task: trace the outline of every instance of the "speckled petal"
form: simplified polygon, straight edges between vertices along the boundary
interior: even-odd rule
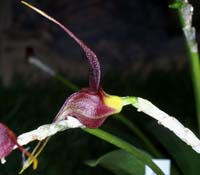
[[[12,151],[14,146],[15,146],[15,142],[13,140],[15,137],[14,133],[10,130],[9,129],[9,128],[4,125],[5,124],[0,123],[0,158],[4,158],[8,156]]]

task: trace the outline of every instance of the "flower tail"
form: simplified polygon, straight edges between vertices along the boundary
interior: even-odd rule
[[[89,78],[90,89],[91,88],[96,91],[97,90],[98,90],[100,82],[100,65],[97,57],[95,53],[82,41],[77,37],[66,27],[58,21],[41,10],[24,1],[21,1],[21,3],[27,6],[44,17],[48,19],[59,26],[60,27],[71,37],[77,42],[84,51],[86,55],[91,66],[91,70]]]

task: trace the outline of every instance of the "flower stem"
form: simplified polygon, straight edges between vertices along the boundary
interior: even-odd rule
[[[136,109],[137,107],[138,112],[142,112],[148,115],[158,121],[158,123],[162,125],[170,130],[178,137],[184,142],[192,147],[192,149],[198,153],[200,153],[200,141],[198,137],[190,130],[182,125],[177,119],[171,116],[164,112],[154,105],[149,101],[145,99],[138,97],[127,97],[127,98],[122,98],[126,101],[124,103],[125,105],[127,100],[128,101],[127,104],[129,104],[128,102],[134,98],[135,99],[133,103],[132,104]],[[129,98],[130,98],[130,100],[128,99]]]
[[[188,55],[190,63],[192,80],[193,83],[194,93],[196,103],[197,123],[199,132],[200,134],[200,68],[199,55],[198,48],[196,40],[196,33],[195,29],[192,25],[193,8],[194,7],[185,0],[181,0],[183,1],[179,1],[183,4],[178,9],[178,13],[179,19],[185,38],[186,48]]]
[[[132,154],[138,159],[147,165],[158,175],[164,175],[164,174],[158,166],[153,163],[150,156],[139,150],[135,147],[129,143],[107,132],[100,129],[95,129],[83,128],[84,131],[99,138],[116,146],[119,148],[124,150]]]
[[[195,97],[196,105],[197,121],[198,129],[200,135],[200,69],[199,56],[198,52],[194,53],[196,52],[191,53],[193,52],[189,51],[190,58],[191,70],[193,85]]]
[[[42,140],[54,135],[59,132],[64,131],[67,129],[74,128],[82,128],[83,130],[84,131],[102,139],[103,140],[116,146],[134,155],[135,157],[146,165],[147,165],[159,175],[164,175],[160,169],[152,162],[151,157],[147,154],[139,150],[135,147],[129,143],[105,131],[98,129],[93,129],[85,128],[85,126],[80,123],[78,119],[74,118],[75,117],[67,116],[68,119],[49,124],[46,124],[41,126],[34,130],[24,133],[19,136],[18,135],[17,142],[21,145],[25,145],[35,140]],[[31,165],[33,159],[29,159],[28,164],[25,164],[25,165],[20,172],[21,173],[29,166]]]
[[[162,157],[162,155],[160,153],[155,147],[152,143],[143,133],[136,125],[124,116],[123,115],[119,113],[119,114],[116,115],[115,119],[118,120],[126,126],[127,126],[127,128],[131,131],[137,136],[141,139],[146,146],[147,148],[152,154],[153,155],[158,158]]]
[[[79,90],[79,87],[70,81],[66,79],[62,76],[60,74],[56,73],[55,77],[54,75],[55,79],[56,79],[61,82],[67,87],[73,91],[75,91]]]

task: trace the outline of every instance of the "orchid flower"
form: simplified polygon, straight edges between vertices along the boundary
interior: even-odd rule
[[[45,17],[60,27],[71,37],[78,43],[85,53],[91,67],[89,74],[89,87],[84,88],[75,93],[68,97],[55,118],[54,121],[65,120],[70,115],[75,117],[85,126],[91,128],[96,128],[100,127],[107,118],[111,115],[120,112],[123,106],[123,101],[121,97],[110,95],[105,92],[100,85],[100,65],[97,57],[95,53],[82,41],[77,37],[67,28],[59,22],[42,11],[26,2],[20,1],[25,5],[29,7],[41,15]],[[33,156],[37,157],[47,142],[47,140],[39,143],[39,144],[33,152]],[[28,159],[28,161],[24,165],[20,173],[24,171],[32,163],[32,159]]]
[[[104,92],[100,85],[100,65],[97,57],[95,53],[82,41],[73,34],[69,29],[64,26],[59,22],[42,11],[31,5],[26,2],[22,1],[22,3],[26,5],[38,13],[45,17],[59,26],[71,37],[80,45],[84,52],[90,64],[91,68],[89,76],[89,87],[84,88],[68,97],[66,101],[54,120],[54,121],[67,119],[66,116],[70,115],[74,116],[81,121],[81,123],[87,127],[91,128],[95,128],[100,127],[107,117],[113,114],[118,113],[121,111],[123,105],[123,101],[120,97],[116,96],[110,95]]]
[[[33,169],[36,169],[37,167],[38,161],[26,150],[18,143],[15,135],[7,126],[2,123],[0,123],[0,155],[1,163],[5,163],[5,158],[13,151],[15,146],[23,153],[28,157],[32,159],[33,161]]]

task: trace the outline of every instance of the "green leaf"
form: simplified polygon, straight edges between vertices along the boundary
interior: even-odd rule
[[[167,151],[171,156],[176,163],[176,164],[181,172],[182,175],[199,175],[200,167],[200,154],[197,154],[194,150],[193,152],[192,148],[184,143],[171,132],[166,129],[165,129],[162,127],[154,126],[150,125],[148,127],[150,131],[154,135]]]
[[[91,160],[86,162],[86,164],[92,167],[99,165],[113,172],[117,175],[144,175],[144,169],[145,165],[134,156],[131,154],[123,150],[116,150],[111,152],[110,152],[102,156],[96,160]]]
[[[139,160],[150,167],[157,175],[164,175],[163,171],[153,162],[150,156],[146,153],[138,149],[134,146],[118,137],[115,136],[107,132],[100,129],[96,129],[82,128],[84,131],[97,137],[103,140],[108,142],[109,143],[114,145],[121,149],[122,149],[128,152],[138,159]]]
[[[169,8],[176,9],[182,9],[185,3],[181,1],[177,1],[169,5]]]

